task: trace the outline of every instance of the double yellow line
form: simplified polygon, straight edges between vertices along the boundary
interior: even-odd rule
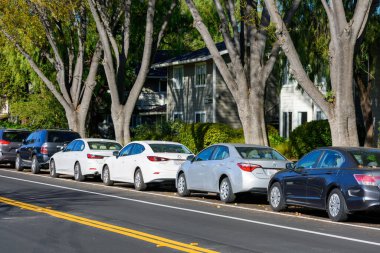
[[[77,223],[96,228],[119,234],[123,235],[144,241],[155,244],[158,247],[165,247],[177,250],[184,252],[195,253],[193,252],[216,253],[216,251],[211,250],[204,248],[199,247],[195,245],[183,243],[165,238],[142,232],[135,230],[122,227],[81,217],[58,211],[53,210],[49,208],[45,208],[17,201],[4,197],[0,197],[0,201],[6,204],[35,212],[47,214],[57,218]]]

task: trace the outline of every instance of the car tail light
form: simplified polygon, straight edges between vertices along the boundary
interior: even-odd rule
[[[256,164],[246,163],[237,163],[237,164],[240,168],[242,170],[247,172],[251,172],[256,169],[258,168],[262,168],[262,166]]]
[[[153,162],[170,161],[169,160],[171,159],[161,157],[153,156],[147,156],[148,159]]]
[[[90,159],[103,159],[104,157],[105,156],[91,154],[87,154],[87,158]]]
[[[11,143],[8,141],[4,140],[0,140],[0,144],[4,145],[8,145]]]
[[[40,151],[41,154],[43,154],[47,155],[48,154],[48,150],[46,145],[42,145],[44,146],[41,146]]]
[[[371,176],[363,174],[354,174],[354,178],[355,178],[359,185],[376,186],[376,179],[380,179],[377,177]]]

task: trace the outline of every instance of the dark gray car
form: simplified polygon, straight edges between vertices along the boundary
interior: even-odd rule
[[[7,164],[9,163],[14,164],[16,159],[16,150],[22,145],[22,141],[25,140],[30,133],[30,131],[24,130],[2,129],[0,129],[0,164]]]

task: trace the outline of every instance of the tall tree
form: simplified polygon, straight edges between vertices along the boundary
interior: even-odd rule
[[[92,14],[94,18],[101,42],[104,49],[104,60],[103,65],[111,96],[111,114],[114,127],[116,140],[122,143],[126,143],[130,141],[131,137],[129,128],[133,111],[137,100],[147,76],[151,62],[152,52],[158,48],[168,24],[168,21],[178,1],[173,1],[166,10],[166,14],[161,23],[160,29],[156,33],[154,28],[156,7],[156,0],[147,0],[145,28],[144,47],[139,72],[129,92],[127,99],[125,99],[126,91],[126,79],[127,64],[130,57],[130,43],[132,31],[135,27],[131,26],[132,4],[132,0],[107,2],[109,1],[88,0]],[[120,27],[111,27],[111,24],[116,24],[121,23]],[[133,23],[133,25],[140,27],[142,24]],[[134,2],[136,5],[140,3]]]
[[[216,47],[215,43],[198,10],[193,0],[185,0],[189,8],[194,20],[194,25],[201,35],[237,105],[239,117],[242,124],[246,143],[253,143],[263,145],[268,145],[268,140],[266,131],[264,110],[265,92],[265,88],[269,77],[273,69],[277,57],[280,50],[280,44],[276,41],[270,40],[269,31],[270,20],[266,6],[261,6],[260,1],[248,0],[243,0],[236,2],[232,0],[226,0],[223,4],[218,0],[213,0],[220,20],[221,31],[229,56],[227,60],[221,56]],[[286,18],[288,24],[299,6],[300,0],[295,0],[289,9]]]
[[[331,1],[321,0],[328,18],[330,37],[329,49],[331,96],[327,99],[308,76],[302,64],[299,56],[280,13],[274,0],[264,0],[272,19],[276,27],[276,36],[289,61],[294,77],[306,92],[321,108],[326,114],[328,118],[331,130],[333,145],[352,146],[358,146],[359,144],[355,111],[353,80],[353,61],[356,43],[365,28],[370,10],[371,0],[357,0],[352,19],[347,21],[345,9],[342,0]]]
[[[0,31],[28,61],[31,67],[58,101],[64,108],[69,127],[85,137],[85,122],[92,95],[92,91],[96,83],[96,76],[102,52],[101,44],[95,42],[92,48],[93,53],[89,58],[90,65],[86,66],[86,55],[89,21],[86,13],[88,8],[80,1],[70,1],[70,3],[44,0],[40,1],[29,0],[23,1],[3,0],[1,11]],[[55,79],[44,66],[39,65],[35,58],[40,56],[44,57],[47,63],[52,64],[55,74]],[[46,39],[42,40],[41,31],[43,31]]]

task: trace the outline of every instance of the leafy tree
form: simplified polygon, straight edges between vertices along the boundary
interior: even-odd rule
[[[342,0],[330,1],[320,0],[323,6],[328,20],[330,36],[329,47],[330,78],[331,86],[331,93],[330,99],[326,99],[323,93],[315,86],[313,81],[309,77],[301,61],[290,35],[274,0],[264,0],[271,17],[271,21],[276,25],[276,36],[281,45],[283,50],[289,61],[294,77],[306,92],[321,108],[326,114],[329,121],[331,132],[333,145],[352,146],[358,146],[359,144],[354,102],[353,81],[353,61],[356,42],[361,35],[366,25],[372,1],[368,0],[349,1],[355,5],[352,17],[346,15],[345,7]]]
[[[248,0],[234,1],[230,0],[226,1],[222,4],[220,0],[214,0],[214,4],[219,17],[220,30],[223,36],[224,42],[228,51],[229,59],[223,58],[218,51],[209,30],[205,24],[193,0],[185,0],[194,19],[194,25],[201,35],[212,56],[215,63],[219,70],[237,105],[239,115],[244,131],[245,142],[263,145],[268,145],[268,140],[266,131],[264,109],[265,93],[267,82],[274,67],[280,48],[280,43],[270,38],[270,20],[266,5],[262,6],[261,1]],[[290,7],[283,5],[283,8],[288,10],[286,17],[286,23],[289,23],[292,17],[299,6],[300,0],[296,0]]]

